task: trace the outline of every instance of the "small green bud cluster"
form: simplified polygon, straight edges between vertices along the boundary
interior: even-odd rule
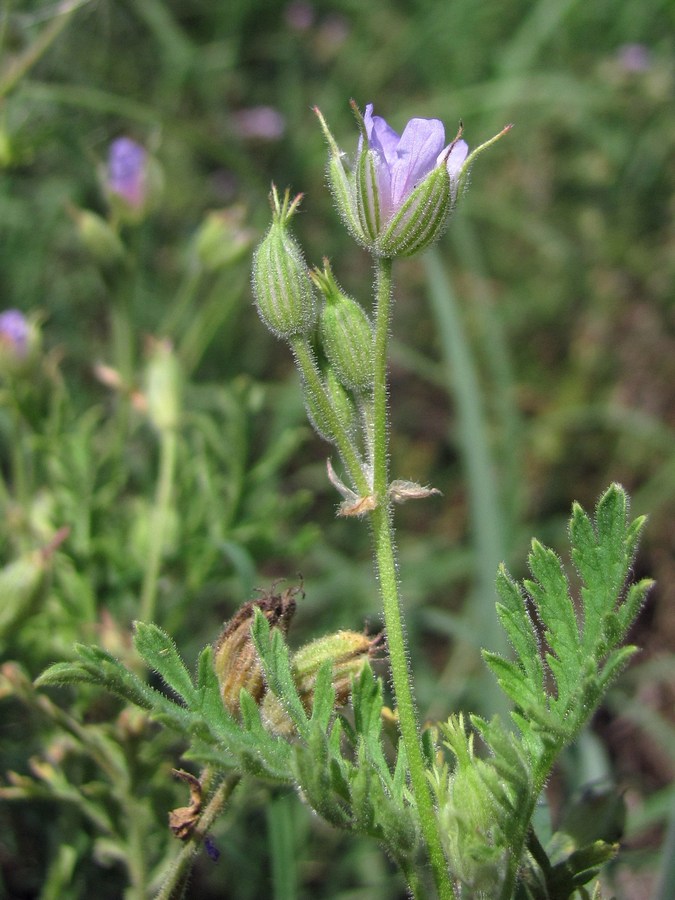
[[[267,690],[262,667],[251,634],[256,609],[261,611],[272,629],[278,629],[283,635],[287,634],[296,610],[296,597],[303,592],[301,588],[292,587],[279,594],[269,591],[260,598],[244,604],[226,625],[215,646],[214,668],[219,681],[223,704],[231,715],[238,717],[240,713],[240,697],[242,689],[246,690],[261,708],[262,721],[269,730],[281,736],[290,737],[295,733],[295,728],[281,700]],[[350,631],[340,631],[317,639],[302,647],[292,656],[292,674],[300,697],[307,711],[311,711],[317,677],[322,666],[328,662],[331,666],[335,708],[344,705],[350,697],[352,680],[360,674],[364,666],[377,650],[381,642],[381,636],[370,638],[364,634]]]
[[[289,231],[289,223],[303,196],[299,195],[291,202],[288,190],[281,202],[274,185],[271,196],[273,220],[269,230],[255,253],[253,267],[253,290],[259,315],[265,325],[279,338],[289,340],[295,337],[308,335],[315,326],[316,306],[313,290],[307,276],[307,267],[300,247]]]
[[[273,186],[271,196],[273,222],[255,254],[253,268],[253,290],[258,311],[262,320],[273,333],[292,344],[301,373],[308,418],[318,434],[329,442],[338,443],[341,436],[353,437],[357,430],[359,419],[357,407],[360,398],[372,392],[374,376],[374,332],[368,316],[358,303],[342,291],[333,275],[328,261],[324,259],[323,269],[318,268],[308,271],[301,249],[289,229],[289,222],[297,209],[301,195],[291,201],[288,190],[282,200]],[[320,364],[315,355],[313,345],[316,330],[326,363]],[[314,286],[320,291],[325,301],[318,315]]]

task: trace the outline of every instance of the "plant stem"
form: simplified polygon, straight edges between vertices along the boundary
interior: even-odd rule
[[[220,782],[200,816],[198,822],[175,861],[173,866],[156,895],[155,900],[181,900],[184,894],[191,868],[207,834],[217,817],[221,812],[225,803],[241,779],[239,775],[232,775],[225,778]],[[205,788],[211,779],[212,773],[207,770],[203,780]]]
[[[406,752],[413,791],[417,802],[420,823],[429,854],[439,897],[448,900],[455,896],[448,872],[438,823],[427,778],[413,695],[409,658],[403,626],[397,576],[397,565],[390,504],[387,495],[388,465],[387,355],[392,295],[392,259],[378,259],[377,264],[375,358],[375,373],[373,403],[374,419],[373,460],[373,488],[378,504],[370,514],[377,572],[381,591],[391,670],[401,735]]]
[[[315,402],[321,407],[321,411],[326,420],[330,424],[340,456],[348,471],[359,494],[365,496],[370,493],[370,486],[367,481],[359,454],[340,421],[325,390],[315,362],[314,355],[306,339],[302,337],[298,337],[292,340],[291,346],[300,370],[303,379],[315,398]]]
[[[174,427],[163,429],[160,433],[160,452],[159,471],[154,504],[151,520],[150,544],[142,589],[140,607],[140,620],[146,622],[152,621],[155,613],[158,579],[173,486],[177,446],[177,435]]]

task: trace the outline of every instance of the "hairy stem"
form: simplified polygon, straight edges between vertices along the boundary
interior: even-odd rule
[[[190,873],[195,860],[202,847],[205,838],[214,821],[222,811],[224,805],[240,780],[240,775],[231,775],[224,778],[217,786],[209,801],[202,811],[197,824],[176,859],[171,870],[156,895],[155,900],[180,900],[184,897]],[[211,783],[212,774],[208,769],[203,779],[205,789]]]
[[[413,694],[408,652],[403,625],[397,575],[397,565],[390,502],[387,496],[388,471],[387,354],[392,294],[392,260],[380,258],[377,262],[377,281],[374,396],[373,486],[378,505],[370,514],[377,572],[381,591],[392,677],[401,734],[408,760],[411,781],[418,808],[420,823],[429,854],[439,897],[448,900],[455,896],[448,872],[437,819],[427,778]]]
[[[363,465],[358,452],[341,423],[324,388],[314,357],[313,352],[305,337],[295,337],[292,342],[291,346],[303,379],[309,390],[311,390],[316,402],[320,407],[323,415],[331,427],[340,456],[359,494],[365,497],[370,491],[370,487],[364,473]]]
[[[140,621],[149,622],[154,620],[159,573],[166,532],[166,527],[173,488],[178,438],[174,427],[163,429],[160,434],[160,453],[159,470],[152,516],[152,526],[150,536],[150,544],[142,589],[140,608]]]

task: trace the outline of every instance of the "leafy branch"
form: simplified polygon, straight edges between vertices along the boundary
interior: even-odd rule
[[[576,603],[563,565],[557,555],[534,539],[528,561],[531,577],[517,584],[502,565],[498,575],[498,615],[515,651],[515,660],[485,651],[484,658],[514,706],[512,717],[519,731],[511,734],[497,718],[489,722],[472,715],[471,721],[490,753],[486,760],[477,756],[461,716],[441,726],[444,742],[456,760],[453,771],[438,767],[431,778],[445,827],[447,851],[458,867],[458,878],[478,895],[490,885],[501,884],[500,899],[512,898],[517,884],[531,883],[529,897],[566,898],[596,875],[600,866],[615,853],[617,847],[598,840],[578,849],[554,867],[537,841],[531,826],[533,811],[558,755],[578,734],[593,713],[609,685],[638,648],[622,644],[652,583],[647,579],[627,585],[644,517],[628,522],[628,495],[615,483],[601,497],[593,520],[575,503],[569,525],[572,559],[582,583]]]

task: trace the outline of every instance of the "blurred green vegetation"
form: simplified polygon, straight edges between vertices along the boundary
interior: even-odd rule
[[[542,0],[315,2],[163,0],[46,3],[15,0],[0,11],[0,303],[40,320],[44,353],[28,385],[4,382],[0,424],[4,563],[45,546],[64,525],[71,531],[54,553],[38,611],[19,624],[0,649],[34,677],[48,662],[68,656],[74,640],[98,640],[127,653],[129,624],[138,614],[156,501],[159,440],[146,415],[127,400],[141,386],[149,336],[171,338],[185,375],[184,409],[157,598],[157,617],[190,659],[255,588],[302,571],[308,596],[298,615],[299,634],[377,622],[378,605],[363,528],[334,518],[336,498],[325,477],[326,448],[308,430],[291,359],[259,324],[250,300],[246,254],[213,272],[200,267],[194,242],[208,211],[243,206],[239,231],[267,227],[269,181],[306,193],[297,228],[311,265],[329,255],[341,284],[365,302],[372,279],[368,259],[340,228],[324,183],[325,147],[311,107],[319,106],[347,152],[357,143],[348,101],[369,102],[398,129],[412,116],[439,117],[452,134],[460,118],[472,147],[513,121],[513,132],[475,165],[472,183],[437,251],[397,267],[392,388],[394,476],[434,484],[445,497],[404,507],[398,515],[401,568],[421,709],[435,719],[465,705],[491,705],[477,650],[493,635],[493,576],[501,558],[517,573],[532,533],[559,547],[572,498],[588,505],[611,480],[621,481],[650,520],[638,568],[658,581],[632,639],[645,648],[551,789],[553,807],[588,779],[614,779],[625,789],[629,810],[625,852],[606,881],[619,899],[667,894],[674,874],[659,870],[661,833],[672,812],[675,617],[675,324],[674,319],[675,7],[660,0]],[[217,866],[205,857],[194,880],[194,896],[249,898],[270,896],[270,860],[266,832],[283,822],[297,849],[294,876],[304,897],[391,897],[401,887],[373,847],[340,837],[306,815],[301,805],[258,788],[239,793],[214,839],[223,853]],[[121,896],[120,866],[96,844],[97,829],[76,806],[37,797],[34,803],[5,802],[0,813],[0,863],[7,897]],[[73,214],[79,208],[107,214],[99,176],[110,142],[128,134],[152,151],[164,183],[144,221],[123,231],[129,263],[121,268],[100,266],[83,245]],[[58,729],[5,687],[2,768],[27,774],[27,757],[53,752]],[[150,734],[151,753],[128,728],[125,752],[168,762],[153,778],[156,828],[164,828],[165,809],[185,800],[167,773],[181,751]],[[113,702],[86,693],[69,697],[74,714],[120,731]],[[122,390],[112,390],[94,375],[94,364],[112,366],[124,375]],[[74,784],[93,777],[88,762],[69,758],[64,767]]]

